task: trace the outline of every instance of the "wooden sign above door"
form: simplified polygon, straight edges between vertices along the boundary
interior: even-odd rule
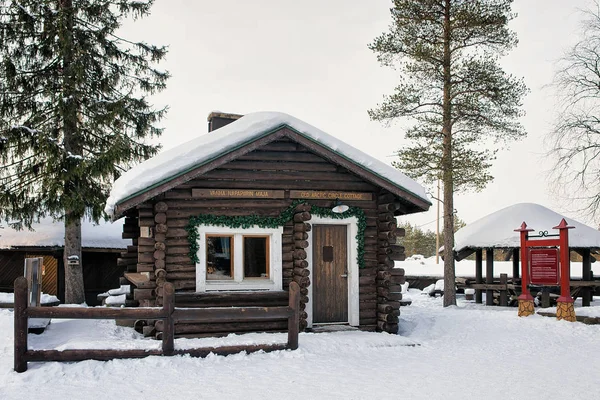
[[[284,199],[284,190],[273,190],[251,189],[204,189],[194,188],[192,191],[192,197],[197,198],[259,198]]]
[[[326,191],[297,190],[296,190],[290,190],[290,198],[295,199],[322,199],[337,200],[335,199],[350,201],[372,201],[372,193],[366,192],[348,192]]]

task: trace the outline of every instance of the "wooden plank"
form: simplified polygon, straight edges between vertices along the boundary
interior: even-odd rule
[[[143,358],[153,355],[157,356],[162,354],[162,350],[149,349],[115,350],[110,349],[102,350],[91,349],[85,350],[28,350],[25,355],[27,361],[41,362],[44,361],[82,361],[86,360],[109,361],[114,359]]]
[[[31,318],[51,318],[74,319],[159,319],[164,318],[164,313],[162,309],[150,308],[103,308],[97,307],[93,308],[73,307],[32,307],[27,310],[27,315]]]
[[[232,198],[253,199],[283,199],[285,196],[285,190],[253,189],[212,189],[192,188],[192,198],[223,198],[228,199]]]
[[[288,307],[253,307],[227,308],[219,307],[217,308],[211,308],[183,309],[179,308],[174,310],[173,315],[173,319],[175,323],[183,321],[196,321],[204,323],[235,322],[233,321],[267,321],[287,319],[295,312]]]
[[[150,289],[156,287],[155,282],[149,280],[147,276],[141,273],[136,273],[128,272],[124,273],[124,277],[135,286],[140,289],[145,288]]]
[[[338,199],[343,201],[347,200],[360,201],[373,201],[373,194],[369,192],[354,192],[332,191],[301,190],[290,190],[290,198],[295,199],[305,199],[309,200],[314,199],[323,199],[334,200]]]
[[[282,161],[240,161],[236,160],[231,162],[224,166],[224,168],[234,170],[246,170],[269,171],[300,171],[298,172],[307,171],[336,172],[338,171],[338,167],[323,160],[323,162],[309,162],[311,163],[304,162]]]

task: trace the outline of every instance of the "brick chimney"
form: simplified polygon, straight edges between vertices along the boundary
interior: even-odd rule
[[[239,114],[234,114],[224,113],[216,111],[212,111],[207,118],[208,122],[208,133],[213,131],[229,124],[244,116]]]

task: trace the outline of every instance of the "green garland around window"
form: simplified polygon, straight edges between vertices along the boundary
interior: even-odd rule
[[[196,216],[190,218],[187,228],[190,251],[189,256],[195,264],[199,262],[197,255],[199,248],[198,242],[199,238],[198,225],[210,225],[233,228],[239,228],[246,229],[255,226],[262,228],[278,228],[282,226],[293,218],[296,206],[308,202],[301,200],[295,200],[289,208],[285,209],[278,217],[246,216],[220,216],[209,214],[204,214]],[[343,213],[334,213],[331,209],[322,207],[312,206],[311,214],[321,217],[326,217],[334,219],[341,219],[353,216],[357,218],[357,262],[360,269],[365,268],[364,257],[364,233],[366,226],[366,217],[363,210],[357,207],[351,207]]]

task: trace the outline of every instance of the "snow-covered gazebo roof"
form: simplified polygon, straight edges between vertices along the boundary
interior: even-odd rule
[[[569,230],[569,244],[571,248],[587,248],[598,251],[600,247],[600,231],[588,226],[573,219],[562,215],[538,204],[530,203],[521,203],[504,208],[486,216],[466,226],[455,233],[455,252],[460,255],[461,253],[466,254],[468,249],[489,248],[520,248],[520,234],[514,230],[519,228],[524,221],[529,229],[533,229],[535,234],[540,231],[546,231],[550,234],[559,233],[553,229],[564,218],[569,225],[576,228]]]
[[[26,229],[18,231],[6,226],[0,230],[0,249],[29,248],[55,248],[64,246],[64,223],[59,221],[54,221],[50,218],[45,218],[32,225],[33,231]],[[123,249],[127,247],[129,240],[122,239],[122,224],[116,223],[102,222],[95,224],[85,219],[82,223],[82,247],[85,249]]]
[[[200,136],[190,141],[163,152],[135,166],[120,177],[114,184],[105,209],[108,215],[119,216],[124,210],[117,207],[125,202],[149,193],[153,188],[162,187],[182,176],[234,151],[284,128],[288,129],[308,140],[340,156],[348,162],[379,177],[386,182],[411,196],[422,204],[421,208],[426,210],[431,203],[422,186],[395,168],[376,159],[332,136],[290,115],[276,112],[258,112],[248,114],[229,124],[212,132]]]

